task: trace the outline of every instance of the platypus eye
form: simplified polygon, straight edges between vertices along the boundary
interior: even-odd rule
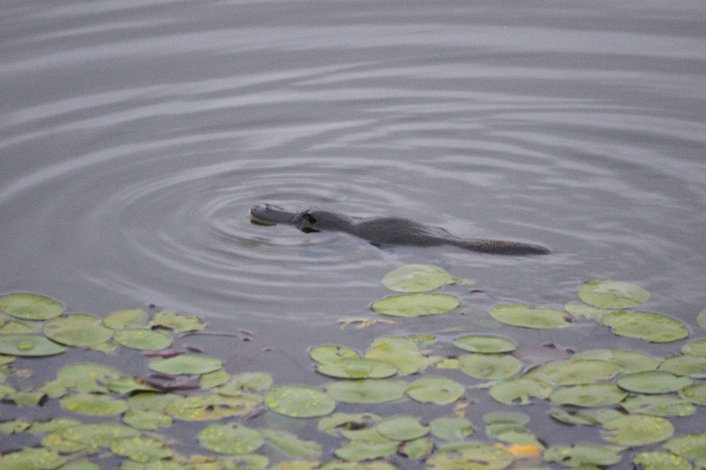
[[[316,223],[316,219],[311,215],[309,213],[305,213],[303,216],[303,219],[309,223],[313,224]]]

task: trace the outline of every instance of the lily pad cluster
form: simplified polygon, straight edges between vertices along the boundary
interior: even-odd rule
[[[648,301],[649,292],[625,281],[589,281],[579,288],[579,301],[568,302],[563,310],[550,306],[505,303],[489,310],[498,331],[481,334],[461,327],[434,333],[387,335],[372,339],[364,349],[331,343],[308,347],[311,367],[321,385],[280,383],[267,371],[227,370],[233,367],[219,358],[182,345],[182,335],[202,331],[207,325],[197,317],[166,311],[150,314],[140,309],[121,310],[102,317],[85,313],[67,313],[59,301],[38,294],[12,293],[0,297],[0,407],[54,405],[36,409],[35,416],[52,409],[54,415],[37,420],[9,419],[0,422],[0,434],[17,435],[13,442],[28,442],[23,449],[1,449],[0,469],[95,468],[106,465],[126,469],[391,469],[422,465],[431,469],[492,469],[560,466],[587,468],[633,465],[646,469],[706,469],[706,432],[679,433],[680,419],[703,415],[706,404],[706,337],[685,340],[690,330],[680,321],[651,311],[628,311]],[[608,347],[581,351],[539,364],[522,354],[523,328],[565,329],[584,319],[608,326],[616,335],[662,343],[680,342],[663,357]],[[397,293],[373,304],[375,312],[401,317],[436,315],[458,308],[461,296],[429,292],[456,284],[470,284],[433,265],[408,265],[390,272],[382,282]],[[59,355],[117,353],[142,366],[143,374],[135,376],[93,360],[62,364],[48,381],[28,387],[34,368]],[[526,404],[542,406],[558,426],[581,426],[587,442],[564,443],[560,433],[542,435],[522,410]],[[474,424],[469,417],[477,401],[498,405]],[[704,309],[695,320],[704,327]],[[192,437],[186,446],[183,437],[190,432]]]

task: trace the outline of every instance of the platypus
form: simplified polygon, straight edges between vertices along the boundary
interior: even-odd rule
[[[455,236],[442,228],[418,223],[407,219],[395,217],[377,217],[367,218],[351,217],[327,211],[311,209],[300,212],[292,212],[270,204],[261,204],[253,207],[250,212],[252,223],[263,225],[286,224],[292,225],[306,233],[325,231],[338,231],[350,234],[365,240],[376,246],[395,245],[430,246],[450,245],[477,252],[506,255],[533,255],[550,253],[549,249],[540,245],[519,242],[487,239],[466,239]]]

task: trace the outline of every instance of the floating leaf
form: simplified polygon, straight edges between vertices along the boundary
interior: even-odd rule
[[[103,319],[103,324],[108,327],[114,330],[121,330],[127,328],[132,328],[144,326],[147,322],[149,318],[148,314],[144,311],[140,309],[132,309],[128,310],[124,310],[113,312]]]
[[[706,308],[704,308],[704,309],[700,311],[696,318],[697,323],[703,328],[706,329]]]
[[[63,398],[60,401],[61,406],[68,411],[95,416],[102,416],[120,414],[128,409],[127,402],[104,395],[100,395],[84,393],[70,395]]]
[[[508,354],[469,354],[460,358],[459,368],[464,373],[474,378],[483,379],[498,379],[507,378],[515,374],[520,371],[522,364],[518,359]]]
[[[4,469],[13,470],[30,470],[51,469],[56,468],[66,462],[66,458],[54,451],[41,448],[26,448],[0,456],[0,467]]]
[[[699,339],[695,339],[690,341],[686,344],[682,346],[682,352],[689,355],[702,357],[706,357],[706,338]]]
[[[706,378],[706,357],[701,357],[686,355],[668,357],[661,365],[659,369],[663,371],[667,371],[680,376],[687,376],[693,378]]]
[[[653,342],[670,342],[682,339],[688,336],[688,330],[684,324],[677,320],[662,314],[651,312],[626,312],[618,311],[607,314],[602,317],[602,323],[610,327],[615,334],[628,337],[644,339]]]
[[[663,447],[676,454],[687,459],[693,460],[703,468],[706,463],[706,432],[702,432],[679,436],[671,439],[664,444]]]
[[[650,293],[644,289],[636,285],[625,282],[609,280],[593,280],[585,283],[580,289],[578,294],[581,299],[588,304],[599,308],[608,309],[620,309],[634,307],[642,304],[649,299]]]
[[[671,437],[674,433],[674,429],[671,423],[664,418],[638,415],[629,415],[613,419],[607,422],[603,423],[603,430],[600,436],[605,440],[615,444],[627,446],[641,446],[655,443],[663,441]]]
[[[563,328],[570,324],[566,319],[566,313],[560,310],[548,307],[535,306],[526,304],[507,304],[503,305],[498,305],[490,309],[489,314],[496,320],[506,324],[528,328],[545,329]]]
[[[659,365],[660,361],[651,356],[639,352],[616,349],[595,349],[578,352],[571,359],[592,359],[601,360],[617,364],[622,372],[637,372],[656,369]]]
[[[389,439],[399,441],[406,441],[416,439],[425,436],[429,431],[429,427],[420,423],[420,418],[411,416],[394,416],[385,419],[378,423],[377,430],[381,435]]]
[[[278,413],[295,418],[307,418],[326,415],[332,412],[335,407],[335,401],[323,392],[315,388],[300,386],[280,386],[273,388],[266,393],[264,401],[269,408]]]
[[[155,411],[140,411],[129,409],[122,417],[122,421],[132,427],[137,429],[144,430],[156,431],[163,427],[168,427],[172,425],[172,418],[169,416],[163,413]]]
[[[458,338],[453,342],[454,346],[462,350],[469,352],[489,354],[490,353],[504,353],[514,351],[517,345],[512,340],[501,337],[489,335],[466,335]]]
[[[427,457],[432,453],[434,446],[434,442],[426,437],[404,442],[398,446],[397,452],[401,455],[414,460],[421,460]]]
[[[527,374],[528,377],[538,379],[551,384],[560,385],[573,385],[593,383],[598,381],[612,379],[619,371],[619,366],[614,363],[600,360],[580,359],[564,359],[547,363],[533,370]]]
[[[164,310],[156,313],[149,325],[152,327],[156,326],[174,330],[181,333],[196,331],[202,331],[207,325],[199,318],[192,315],[180,315],[174,312]]]
[[[286,453],[294,456],[306,458],[318,458],[321,454],[321,447],[315,441],[307,441],[300,439],[295,435],[284,431],[265,429],[260,431],[261,435],[271,444]]]
[[[13,293],[0,296],[0,310],[14,317],[26,320],[47,320],[59,316],[64,310],[64,306],[57,301],[48,297],[36,294],[24,293]]]
[[[647,451],[637,454],[633,459],[633,463],[643,470],[691,470],[692,467],[687,460],[670,452],[660,451]]]
[[[361,379],[362,378],[384,378],[392,376],[397,373],[397,369],[388,363],[379,360],[364,358],[345,358],[326,364],[319,364],[315,369],[320,373],[327,376],[339,378]]]
[[[531,403],[530,398],[546,399],[552,391],[552,387],[546,382],[528,377],[520,378],[499,382],[495,384],[490,388],[489,393],[492,398],[501,403],[509,405],[515,404],[526,405]]]
[[[327,364],[341,359],[350,358],[356,358],[360,357],[359,353],[353,349],[347,347],[335,345],[325,345],[323,346],[317,346],[310,349],[309,354],[312,359],[320,364]]]
[[[503,469],[509,466],[513,462],[514,458],[510,452],[503,448],[492,445],[474,442],[456,442],[441,445],[437,453],[428,459],[427,464],[427,468],[436,470],[455,469],[469,469],[473,470],[488,469]]]
[[[406,382],[402,381],[386,379],[387,380],[364,379],[353,381],[340,381],[328,384],[326,387],[327,394],[335,400],[350,403],[381,403],[400,399],[403,395],[408,385]]]
[[[172,455],[172,450],[166,447],[163,443],[156,440],[147,438],[134,437],[132,438],[127,438],[116,441],[111,445],[111,452],[116,455],[126,457],[135,462],[142,463],[147,463],[167,458]]]
[[[99,424],[85,423],[79,425],[73,426],[58,430],[57,433],[61,438],[81,445],[87,452],[94,453],[100,449],[105,447],[109,447],[114,442],[119,439],[139,436],[139,432],[127,426],[117,423],[107,423]]]
[[[51,339],[59,343],[70,346],[79,347],[86,347],[98,345],[107,341],[113,336],[113,330],[103,326],[100,318],[86,313],[76,313],[61,317],[55,317],[44,324],[44,334]]]
[[[625,390],[638,393],[653,394],[660,394],[674,392],[692,384],[692,380],[684,377],[678,377],[671,373],[663,371],[645,371],[626,374],[618,379],[617,384]]]
[[[389,289],[400,292],[424,292],[436,289],[448,283],[451,278],[450,274],[443,269],[437,266],[424,264],[413,264],[403,266],[387,273],[382,279],[382,283]]]
[[[199,445],[215,452],[231,455],[240,454],[248,454],[254,452],[264,444],[264,440],[260,434],[254,430],[238,424],[219,424],[206,427],[198,435]]]
[[[640,396],[631,397],[622,402],[621,406],[626,410],[632,414],[641,414],[653,416],[668,417],[672,416],[679,417],[692,415],[697,410],[694,406],[684,399],[672,396],[650,396],[638,395]]]
[[[553,403],[561,405],[571,405],[583,407],[593,407],[606,406],[618,403],[624,399],[628,394],[613,384],[589,384],[587,385],[579,385],[571,387],[564,387],[556,389],[551,393],[549,398]]]
[[[388,296],[374,303],[371,307],[373,311],[382,314],[401,317],[415,317],[442,314],[448,312],[457,308],[460,304],[459,300],[454,296],[443,294],[413,293],[415,294],[404,294]]]
[[[25,334],[6,334],[0,336],[0,353],[17,356],[46,356],[59,354],[64,352],[66,348],[42,336]]]
[[[168,348],[172,343],[172,337],[162,332],[144,328],[131,328],[118,331],[115,334],[115,340],[120,344],[129,348],[141,350],[158,350]]]
[[[429,358],[425,357],[416,343],[404,338],[389,338],[380,338],[374,342],[372,346],[365,354],[366,358],[379,360],[394,366],[398,371],[400,375],[409,375],[421,372],[427,368],[430,364]]]
[[[57,379],[65,386],[69,388],[73,388],[80,392],[89,393],[107,393],[107,384],[112,381],[119,379],[121,375],[118,371],[113,368],[93,363],[75,363],[62,367],[57,373]]]
[[[247,413],[257,406],[261,401],[261,397],[258,395],[244,393],[236,397],[217,395],[197,395],[185,397],[178,397],[173,399],[166,404],[165,411],[174,418],[190,421],[206,421],[215,420]]]
[[[432,403],[441,405],[454,402],[464,395],[465,390],[462,385],[455,381],[445,377],[432,376],[428,376],[410,383],[406,391],[407,395],[416,401],[424,403]]]
[[[612,310],[605,309],[601,309],[594,307],[583,302],[575,301],[567,302],[564,307],[567,312],[574,316],[580,316],[586,318],[590,320],[599,321],[603,315],[610,312]]]
[[[348,461],[359,461],[378,458],[388,457],[395,453],[399,444],[395,441],[384,440],[380,441],[372,441],[357,440],[350,441],[337,449],[334,452],[337,457]]]
[[[333,413],[335,414],[320,419],[318,425],[318,430],[334,437],[343,436],[350,440],[353,440],[373,429],[381,419],[378,415],[367,413],[353,414],[347,413]]]
[[[706,406],[706,384],[696,384],[684,388],[678,393],[681,397],[695,404]]]
[[[474,428],[471,422],[465,418],[457,417],[441,417],[432,420],[430,423],[430,430],[432,435],[439,439],[449,441],[459,441],[463,440],[474,432]]]
[[[181,355],[165,359],[159,358],[155,359],[149,362],[148,367],[153,370],[161,373],[170,375],[193,374],[201,374],[214,371],[220,369],[222,365],[221,360],[213,357],[201,354],[183,354]]]
[[[556,407],[550,410],[550,416],[561,423],[572,425],[578,425],[591,426],[601,423],[590,411],[567,411],[562,408]]]
[[[608,447],[588,444],[579,444],[567,446],[554,446],[550,447],[544,451],[543,457],[546,461],[559,463],[564,466],[569,467],[577,467],[593,465],[604,466],[616,464],[621,461],[621,457],[617,449]]]
[[[218,388],[218,393],[224,395],[230,395],[237,396],[243,391],[259,392],[264,391],[270,388],[273,382],[273,379],[271,374],[260,372],[243,372],[245,373],[236,374],[229,382]]]

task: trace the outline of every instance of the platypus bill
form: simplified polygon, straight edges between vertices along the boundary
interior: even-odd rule
[[[530,255],[547,254],[551,251],[544,246],[521,242],[485,239],[466,239],[454,236],[443,228],[422,224],[404,218],[388,217],[360,218],[346,216],[332,212],[312,209],[300,212],[292,212],[270,204],[261,204],[253,207],[250,212],[252,223],[263,225],[285,224],[292,225],[306,233],[325,231],[338,231],[351,234],[367,241],[374,245],[398,245],[429,246],[450,245],[477,252],[506,255]]]

